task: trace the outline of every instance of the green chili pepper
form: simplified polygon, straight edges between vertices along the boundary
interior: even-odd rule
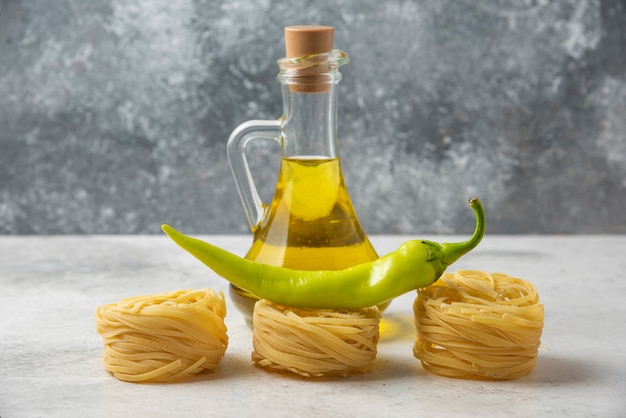
[[[440,277],[448,266],[478,245],[484,235],[485,229],[484,211],[479,200],[473,197],[468,201],[476,216],[476,226],[473,235],[467,241],[456,243],[439,243],[423,240],[412,240],[404,243],[398,249],[371,262],[363,263],[346,269],[333,271],[329,270],[309,271],[291,269],[265,264],[242,258],[225,250],[200,240],[184,235],[168,225],[162,225],[163,231],[175,242],[221,276],[236,286],[245,290],[260,299],[265,299],[285,306],[320,309],[353,309],[377,305],[413,290],[431,285]]]

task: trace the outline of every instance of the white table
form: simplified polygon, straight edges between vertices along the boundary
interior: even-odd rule
[[[495,382],[456,380],[427,373],[411,353],[415,334],[412,319],[413,292],[393,301],[383,320],[397,332],[382,334],[374,369],[367,374],[316,382],[268,372],[253,366],[249,358],[252,349],[251,334],[238,311],[231,305],[226,319],[231,343],[218,369],[176,384],[134,384],[118,381],[103,370],[101,362],[102,341],[95,330],[94,308],[130,296],[188,288],[209,287],[226,292],[228,284],[163,236],[0,236],[0,417],[113,417],[254,416],[258,417],[331,416],[387,417],[400,416],[486,416],[531,417],[541,416],[596,417],[626,416],[626,236],[487,236],[476,250],[452,266],[452,270],[466,268],[499,271],[530,280],[536,285],[545,308],[545,324],[537,368],[520,380]],[[250,236],[204,236],[206,240],[243,255],[250,243]],[[371,240],[381,254],[393,250],[409,236],[372,236]],[[455,241],[461,237],[421,237],[442,241]]]

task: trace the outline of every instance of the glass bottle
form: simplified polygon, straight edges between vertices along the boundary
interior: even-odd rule
[[[337,83],[342,79],[338,68],[350,60],[344,52],[333,49],[333,28],[314,26],[285,27],[286,57],[278,61],[283,103],[283,116],[276,121],[251,121],[243,123],[232,133],[227,146],[229,161],[253,236],[253,243],[245,257],[264,263],[305,270],[337,270],[379,258],[360,224],[344,182],[338,149],[336,112],[337,106]],[[256,139],[269,139],[278,141],[283,153],[274,197],[268,206],[261,201],[246,160],[245,149],[247,142]],[[230,294],[234,304],[244,315],[251,327],[252,310],[256,299],[248,293],[231,285]]]

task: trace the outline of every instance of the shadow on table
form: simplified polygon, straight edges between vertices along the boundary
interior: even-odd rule
[[[537,364],[535,368],[528,377],[534,382],[540,381],[553,386],[585,384],[596,381],[601,380],[608,372],[603,364],[591,362],[586,358],[584,362],[579,359],[569,358],[557,357],[549,353],[542,352],[541,348],[538,355]]]
[[[380,344],[383,344],[395,341],[413,341],[416,337],[416,331],[414,323],[414,317],[412,313],[392,313],[388,314],[383,314],[380,324]]]

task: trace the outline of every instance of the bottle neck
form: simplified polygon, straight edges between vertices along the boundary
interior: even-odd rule
[[[290,59],[286,58],[279,60],[280,72],[277,79],[282,83],[283,106],[283,116],[281,130],[283,157],[288,158],[296,157],[330,159],[338,157],[337,136],[337,84],[342,79],[338,68],[349,61],[348,56],[343,51],[335,50],[329,53],[319,54]]]
[[[282,143],[283,157],[287,158],[300,157],[327,159],[338,158],[336,112],[336,84],[329,84],[324,92],[310,93],[303,93],[295,91],[289,83],[282,86],[283,100]]]

